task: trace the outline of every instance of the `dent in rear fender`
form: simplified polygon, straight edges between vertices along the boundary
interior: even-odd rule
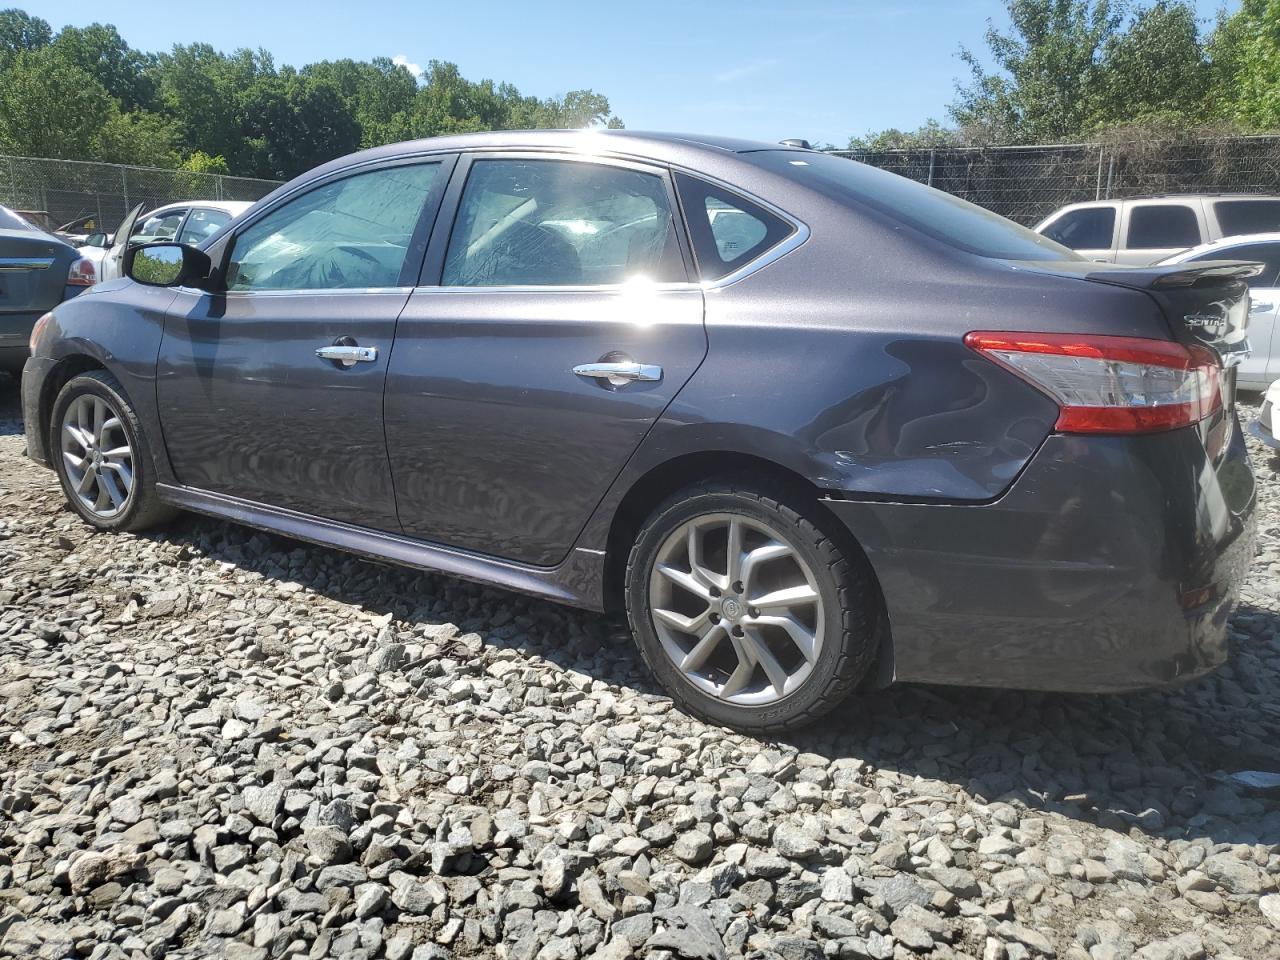
[[[1124,689],[1162,683],[1212,667],[1225,656],[1225,622],[1252,551],[1254,491],[1242,442],[1237,436],[1218,466],[1209,460],[1195,430],[1187,429],[1143,437],[1050,437],[1008,493],[991,505],[827,502],[862,545],[882,587],[890,623],[897,680],[1069,690]]]
[[[1051,431],[1058,407],[1040,392],[951,339],[910,337],[832,329],[807,330],[754,328],[736,330],[714,329],[710,354],[664,415],[653,446],[668,456],[705,449],[724,449],[766,458],[803,475],[821,489],[877,498],[989,501],[1005,490]]]
[[[89,288],[85,294],[56,307],[38,346],[40,354],[57,361],[76,356],[88,356],[99,363],[120,381],[148,437],[160,482],[172,482],[172,474],[164,447],[156,402],[156,362],[163,333],[165,315],[175,296],[175,290],[137,284],[127,280],[119,280]]]

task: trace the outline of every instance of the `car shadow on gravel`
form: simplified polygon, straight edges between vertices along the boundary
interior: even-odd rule
[[[943,796],[960,786],[984,803],[999,800],[1124,832],[1133,829],[1164,837],[1235,843],[1280,843],[1280,798],[1254,792],[1230,780],[1229,773],[1241,770],[1280,771],[1280,613],[1245,604],[1233,616],[1232,662],[1208,677],[1172,689],[1117,695],[1075,695],[910,685],[862,693],[813,728],[768,744],[819,754],[831,760],[850,758],[901,775],[906,791]],[[513,648],[640,694],[657,705],[666,696],[650,677],[622,622],[493,588],[464,584],[447,577],[387,566],[211,520],[179,521],[168,535],[210,557],[271,578],[290,580],[298,570],[319,572],[323,583],[307,585],[334,601],[393,616],[408,627],[447,621],[479,636],[485,645]],[[280,558],[293,558],[287,570]]]

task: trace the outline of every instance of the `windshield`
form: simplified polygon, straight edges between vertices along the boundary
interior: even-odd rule
[[[864,205],[929,236],[960,249],[985,257],[1021,260],[1077,260],[1082,258],[1066,247],[979,206],[895,174],[840,157],[820,153],[777,150],[744,154],[745,159],[804,184],[835,200]]]
[[[0,229],[33,231],[36,229],[22,217],[5,207],[0,206]]]

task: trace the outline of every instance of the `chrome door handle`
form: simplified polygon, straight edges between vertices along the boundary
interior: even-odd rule
[[[376,347],[363,347],[352,345],[336,344],[315,349],[316,356],[322,359],[333,361],[347,367],[352,366],[358,362],[375,362],[379,353]]]
[[[573,368],[573,373],[579,376],[607,380],[611,385],[620,386],[633,381],[659,381],[662,377],[662,368],[657,365],[628,362],[598,362],[578,365]]]

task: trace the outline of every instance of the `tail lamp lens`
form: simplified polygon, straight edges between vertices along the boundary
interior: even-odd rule
[[[1055,429],[1063,433],[1120,434],[1156,432],[1195,424],[1221,406],[1221,366],[1215,353],[1203,346],[1184,346],[1175,342],[1116,336],[996,332],[972,332],[964,339],[968,346],[1032,384],[1057,402],[1061,411]]]
[[[80,258],[70,265],[67,281],[68,286],[92,286],[96,281],[96,266],[93,260],[86,258]]]

